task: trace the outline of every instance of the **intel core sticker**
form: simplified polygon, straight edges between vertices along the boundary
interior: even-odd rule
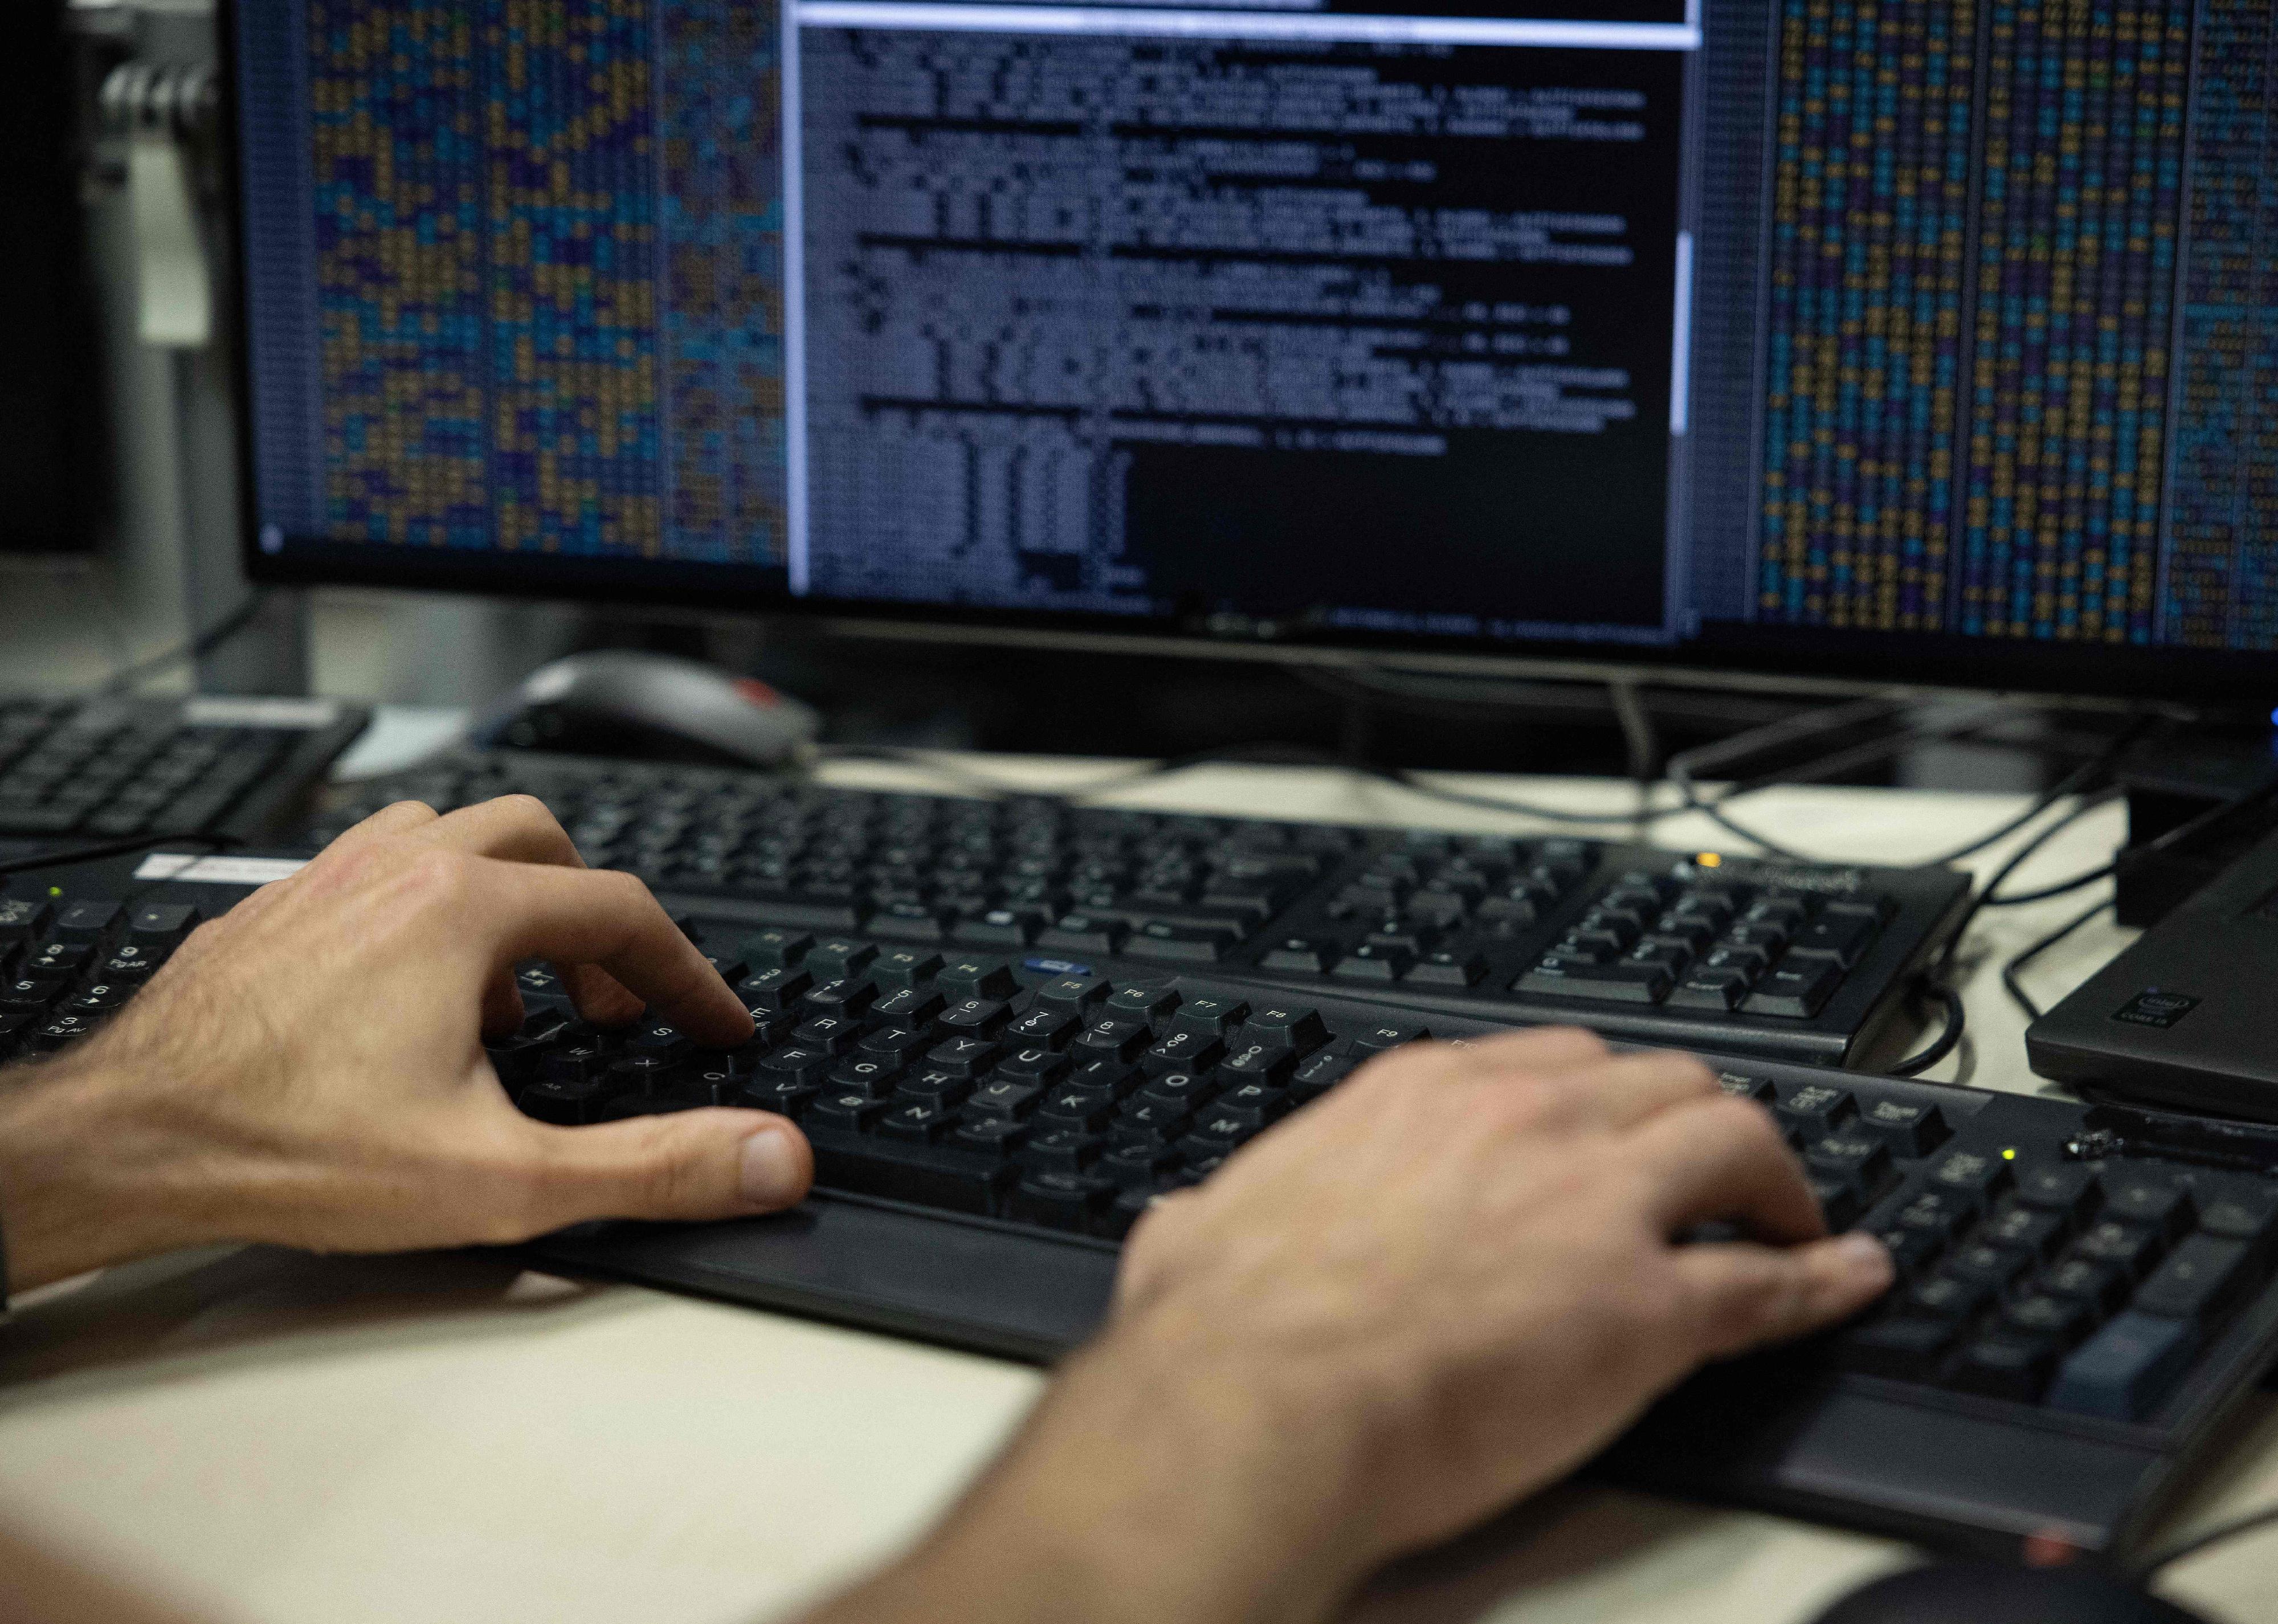
[[[2163,1029],[2172,1027],[2202,1001],[2195,997],[2149,989],[2138,993],[2110,1017],[2117,1021]]]

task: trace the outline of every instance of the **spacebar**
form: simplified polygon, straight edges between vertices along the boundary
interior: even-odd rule
[[[1007,1176],[1005,1168],[948,1147],[886,1140],[812,1127],[807,1133],[814,1153],[816,1187],[883,1197],[949,1210],[985,1215],[990,1212],[992,1194]]]

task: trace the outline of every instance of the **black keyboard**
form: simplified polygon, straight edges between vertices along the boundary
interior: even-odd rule
[[[637,872],[676,910],[877,946],[1100,969],[1201,969],[1280,992],[1365,997],[1416,1020],[1454,1015],[1503,1022],[1576,1021],[1616,1037],[1838,1064],[1861,1061],[1905,1003],[1900,995],[1965,907],[1969,882],[1958,871],[1776,862],[1594,840],[1448,835],[1372,827],[1079,808],[1037,796],[991,800],[844,790],[735,770],[638,765],[502,752],[455,756],[418,771],[353,785],[308,835],[312,848],[390,801],[412,797],[445,809],[516,790],[539,796],[559,816],[590,862]]]
[[[96,843],[150,834],[248,839],[276,832],[279,821],[304,810],[300,800],[363,729],[369,712],[325,701],[199,698],[183,700],[101,698],[94,699],[0,699],[0,838],[52,845]]]
[[[489,1046],[496,1070],[524,1111],[555,1123],[601,1122],[720,1103],[760,1106],[797,1118],[815,1146],[819,1193],[792,1214],[725,1225],[588,1225],[536,1243],[545,1262],[1033,1359],[1051,1359],[1090,1333],[1109,1302],[1119,1239],[1151,1196],[1207,1178],[1225,1157],[1386,1050],[1427,1035],[1461,1041],[1503,1029],[1462,1017],[1408,1018],[1332,990],[1301,997],[1204,972],[1059,970],[985,954],[697,916],[684,925],[743,993],[760,1031],[737,1051],[705,1051],[659,1021],[605,1031],[578,1021],[549,969],[523,966],[524,1028]],[[1761,1505],[1943,1544],[1999,1547],[2040,1534],[2106,1551],[2133,1544],[2278,1347],[2278,1132],[1754,1059],[1711,1057],[1727,1089],[1761,1102],[1797,1148],[1830,1222],[1884,1236],[1903,1275],[1884,1304],[1841,1332],[1709,1370],[1655,1409],[1601,1463],[1618,1482]],[[67,1050],[130,997],[198,919],[232,906],[243,886],[173,881],[135,886],[132,862],[61,870],[0,892],[0,1061]]]

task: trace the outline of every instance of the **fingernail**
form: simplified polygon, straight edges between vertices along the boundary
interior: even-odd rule
[[[784,1130],[770,1128],[750,1136],[742,1147],[739,1180],[741,1195],[755,1206],[777,1207],[788,1205],[800,1196],[801,1161]]]
[[[1853,1231],[1842,1237],[1838,1242],[1838,1252],[1846,1272],[1863,1281],[1873,1280],[1886,1282],[1892,1277],[1894,1268],[1890,1252],[1877,1237],[1863,1231]]]

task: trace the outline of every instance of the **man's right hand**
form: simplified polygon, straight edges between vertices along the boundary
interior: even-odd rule
[[[1039,1617],[1290,1620],[1318,1616],[1387,1558],[1451,1535],[1566,1473],[1701,1362],[1838,1321],[1871,1302],[1892,1280],[1889,1256],[1870,1237],[1829,1238],[1795,1161],[1761,1107],[1724,1096],[1697,1061],[1664,1053],[1616,1056],[1586,1033],[1549,1030],[1466,1046],[1419,1046],[1379,1060],[1239,1155],[1205,1185],[1157,1204],[1133,1233],[1110,1326],[1066,1371],[1004,1458],[927,1547],[830,1618],[959,1617],[959,1593],[989,1598],[971,1616],[1022,1617],[998,1559],[1010,1543],[1058,1553],[1038,1587]],[[1739,1222],[1751,1241],[1680,1245],[1686,1229],[1720,1219]]]

